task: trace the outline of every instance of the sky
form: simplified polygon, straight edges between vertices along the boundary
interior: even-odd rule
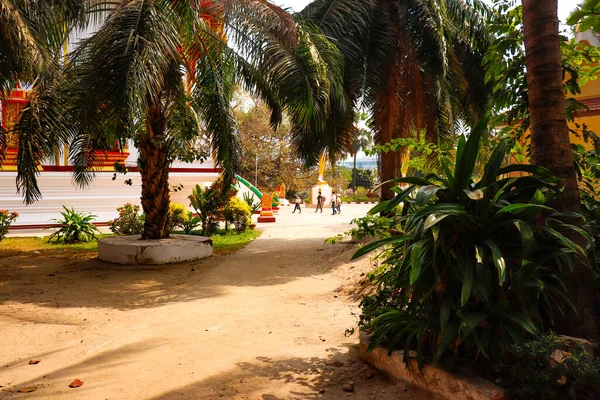
[[[559,18],[563,24],[567,17],[579,2],[578,0],[558,0],[558,12]],[[312,0],[271,0],[275,3],[281,6],[290,8],[295,11],[299,11],[303,9]],[[492,0],[483,0],[487,3],[492,3]]]

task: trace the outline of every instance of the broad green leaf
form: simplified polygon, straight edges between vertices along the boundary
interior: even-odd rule
[[[472,288],[474,271],[474,267],[473,262],[466,262],[464,266],[463,285],[461,293],[461,306],[465,306],[469,299],[471,292]]]
[[[498,275],[499,285],[500,286],[504,283],[506,276],[506,262],[502,253],[499,247],[493,242],[487,239],[485,242],[491,250],[494,263],[498,271]]]
[[[552,172],[546,168],[534,165],[526,164],[513,164],[503,168],[499,171],[498,175],[508,174],[512,172],[523,172],[538,176],[544,178],[552,178],[553,176]]]
[[[417,193],[415,200],[415,204],[420,207],[422,207],[427,204],[432,197],[440,190],[446,189],[445,187],[434,185],[428,185],[426,186],[422,186]]]
[[[425,221],[424,226],[424,230],[426,230],[430,228],[450,215],[451,214],[430,214]]]
[[[499,173],[502,163],[507,152],[507,147],[505,143],[500,143],[494,150],[492,154],[486,163],[483,177],[478,183],[476,187],[480,188],[488,186],[495,182]]]
[[[484,191],[480,189],[475,189],[477,190],[472,191],[465,189],[464,191],[471,200],[477,200],[475,201],[482,200],[484,197]]]
[[[527,210],[534,209],[536,208],[540,210],[544,209],[545,210],[549,210],[553,211],[553,209],[549,207],[542,205],[534,204],[516,203],[518,204],[514,204],[504,207],[498,211],[498,214],[505,213],[513,213],[517,214],[520,212]]]
[[[451,296],[444,296],[441,303],[440,314],[440,326],[442,330],[446,328],[448,324],[448,322],[450,318],[450,314],[452,309],[453,301],[453,297]]]
[[[529,225],[523,221],[519,220],[512,220],[513,223],[519,231],[523,248],[523,257],[527,258],[532,254],[535,249],[535,239],[533,231]]]
[[[407,241],[412,239],[414,237],[411,235],[400,235],[396,236],[393,236],[381,239],[366,245],[357,250],[351,259],[353,260],[362,256],[384,245],[389,244]]]
[[[422,253],[425,242],[424,241],[420,241],[411,246],[410,257],[410,262],[411,266],[410,273],[410,284],[413,285],[418,278],[421,272],[422,262],[421,264],[422,257]]]
[[[519,325],[523,329],[532,334],[537,334],[538,330],[527,317],[522,314],[517,313],[513,312],[507,312],[503,314],[511,320]]]
[[[530,204],[544,205],[546,203],[546,199],[543,193],[538,189],[534,194],[531,199],[530,202]]]

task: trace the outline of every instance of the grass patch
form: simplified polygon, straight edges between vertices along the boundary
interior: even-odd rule
[[[227,232],[227,234],[216,234],[210,237],[213,242],[213,252],[221,254],[227,254],[242,248],[261,235],[262,231],[257,229],[249,230],[239,233],[232,231]]]
[[[0,256],[13,256],[22,253],[37,251],[41,252],[45,255],[57,255],[73,253],[92,252],[97,251],[98,244],[96,240],[84,243],[68,244],[52,242],[48,243],[48,236],[44,237],[20,237],[6,238],[0,241]],[[113,236],[112,234],[100,234],[98,238]]]
[[[0,241],[0,257],[6,257],[29,253],[37,251],[46,255],[66,255],[75,253],[96,252],[98,245],[96,240],[84,243],[70,244],[48,242],[48,237],[14,237],[12,238],[6,238]],[[224,254],[230,253],[243,247],[253,240],[260,236],[261,231],[257,230],[248,230],[241,233],[229,230],[226,234],[222,232],[211,236],[213,243],[213,249],[215,253]],[[113,236],[112,234],[100,234],[98,238]]]

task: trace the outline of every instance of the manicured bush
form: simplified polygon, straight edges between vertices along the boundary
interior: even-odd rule
[[[48,242],[53,241],[62,242],[67,244],[74,243],[87,242],[96,239],[96,234],[101,234],[93,223],[94,219],[98,216],[92,214],[76,212],[73,208],[69,209],[63,205],[62,219],[59,218],[51,220],[61,225],[59,229],[49,236]]]
[[[180,229],[183,229],[183,225],[188,218],[188,213],[187,209],[184,205],[170,202],[169,207],[169,228],[170,232]]]
[[[226,223],[226,230],[229,223],[234,225],[236,231],[240,232],[245,230],[250,223],[250,217],[252,213],[250,207],[243,201],[236,197],[230,198],[228,203],[225,207],[223,211],[223,216]]]
[[[118,218],[108,222],[111,231],[118,235],[138,235],[142,233],[145,219],[143,212],[140,212],[141,209],[139,205],[133,205],[128,203],[123,206],[116,209],[119,213]]]
[[[528,334],[537,334],[548,329],[546,322],[554,317],[555,310],[572,311],[563,279],[572,269],[576,256],[582,261],[586,261],[586,251],[564,236],[565,231],[575,231],[591,242],[591,238],[582,230],[561,221],[563,217],[548,205],[561,192],[549,170],[531,165],[513,165],[501,168],[508,149],[503,145],[498,146],[489,158],[482,179],[473,183],[472,176],[478,154],[480,133],[473,131],[466,142],[461,138],[457,149],[456,164],[453,171],[446,167],[446,177],[431,174],[422,178],[406,177],[394,181],[411,185],[406,189],[394,188],[397,194],[393,199],[379,204],[370,211],[396,213],[394,225],[396,233],[361,248],[354,257],[363,255],[377,248],[385,249],[383,268],[371,277],[379,292],[363,301],[363,328],[370,330],[373,336],[371,347],[384,344],[392,350],[399,347],[416,350],[420,365],[427,359],[436,362],[449,353],[468,358],[487,357],[495,364],[504,359],[514,345],[522,343]],[[527,176],[511,177],[511,172],[523,172]],[[395,210],[402,203],[400,211]]]
[[[16,212],[11,212],[7,210],[0,210],[0,241],[5,237],[8,232],[10,226],[18,217],[20,215]]]

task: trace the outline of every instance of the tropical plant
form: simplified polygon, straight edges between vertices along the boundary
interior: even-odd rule
[[[200,221],[202,228],[202,235],[208,235],[212,233],[216,230],[217,226],[216,220],[217,218],[220,206],[220,195],[218,191],[211,187],[206,187],[204,188],[196,185],[191,194],[188,198],[189,198],[191,205],[199,216]]]
[[[108,222],[110,229],[114,234],[121,235],[138,235],[142,233],[144,224],[145,217],[143,213],[140,213],[140,205],[133,205],[129,202],[124,205],[117,208],[119,215],[116,219]]]
[[[96,238],[96,235],[101,233],[93,223],[94,219],[98,216],[88,213],[79,213],[72,208],[70,209],[63,205],[64,211],[60,213],[63,218],[51,219],[60,225],[57,231],[56,231],[49,236],[48,242],[54,240],[58,242],[69,243],[73,243],[88,242]],[[47,228],[51,230],[56,228]]]
[[[254,202],[254,195],[249,193],[243,193],[243,198],[246,203],[249,207],[251,211],[252,214],[259,210],[261,207],[261,203],[260,201]]]
[[[187,217],[185,218],[181,224],[181,226],[185,234],[189,234],[193,232],[197,227],[201,226],[201,221],[200,217],[194,216],[192,212],[188,210],[187,215]]]
[[[20,148],[17,163],[17,190],[24,195],[27,204],[39,197],[39,189],[35,180],[27,179],[37,173],[37,163],[44,157],[58,156],[56,142],[64,140],[69,128],[59,101],[51,109],[47,100],[57,98],[60,78],[63,47],[67,39],[75,29],[82,29],[88,24],[90,14],[96,15],[107,7],[107,2],[99,0],[62,0],[40,1],[0,0],[0,101],[10,96],[11,89],[19,88],[23,83],[27,84],[29,92],[27,105],[18,111],[18,117],[14,124],[0,126],[0,166],[5,159],[5,153],[9,145]]]
[[[345,99],[356,110],[363,104],[373,125],[375,143],[385,144],[394,138],[408,137],[411,133],[425,130],[428,140],[437,143],[440,137],[453,138],[453,125],[458,119],[474,125],[485,109],[489,92],[484,82],[484,70],[481,63],[489,38],[482,16],[488,11],[480,1],[444,0],[421,1],[379,0],[368,1],[354,0],[315,0],[301,12],[301,16],[320,28],[339,48],[345,59],[344,79]],[[331,143],[343,146],[353,134],[354,113],[344,108],[339,112],[334,106],[325,130],[328,134],[318,140],[312,137],[297,138],[301,149],[314,149],[317,153]],[[386,182],[399,175],[403,148],[399,152],[381,153],[381,181]],[[389,184],[382,186],[382,199],[393,197]],[[442,143],[454,143],[454,140],[443,140]]]
[[[225,229],[227,229],[229,223],[233,224],[236,231],[240,232],[245,230],[248,226],[250,222],[251,210],[247,203],[243,201],[237,197],[231,197],[229,201],[225,206],[223,210],[223,217],[226,224]]]
[[[76,168],[74,178],[81,186],[89,183],[102,150],[112,149],[117,141],[133,140],[139,151],[138,165],[142,180],[141,204],[146,216],[142,237],[156,239],[168,236],[169,166],[183,148],[200,157],[206,153],[193,145],[199,135],[198,146],[208,142],[228,184],[239,161],[235,126],[230,107],[231,94],[236,80],[249,92],[263,99],[272,112],[270,121],[273,126],[280,124],[284,110],[293,128],[306,134],[318,135],[325,120],[331,97],[340,91],[341,61],[337,49],[312,27],[298,25],[289,14],[273,4],[260,0],[168,1],[121,0],[108,3],[105,16],[94,33],[80,43],[72,54],[64,74],[55,75],[61,90],[44,98],[44,123],[38,124],[47,136],[43,143],[69,144],[69,162]],[[20,171],[18,182],[25,192],[26,202],[35,201],[41,195],[36,184],[37,164],[47,153],[45,147],[29,142],[25,127],[31,120],[18,124],[23,127],[18,159]],[[43,80],[49,85],[55,81]],[[57,127],[58,116],[62,123]]]
[[[556,316],[555,311],[574,312],[563,282],[566,275],[572,271],[576,256],[581,261],[586,259],[586,250],[564,236],[566,232],[573,231],[582,235],[591,243],[591,238],[581,229],[561,221],[563,216],[548,205],[561,193],[551,173],[545,168],[529,165],[502,166],[508,148],[503,143],[494,149],[480,181],[474,182],[472,176],[479,149],[481,127],[472,131],[468,140],[459,140],[454,171],[445,166],[445,177],[431,174],[421,178],[411,177],[397,179],[393,182],[410,184],[406,190],[395,188],[397,196],[372,208],[371,212],[394,212],[399,204],[403,204],[394,221],[397,232],[388,237],[366,245],[355,253],[356,258],[384,245],[387,249],[384,259],[385,270],[374,279],[379,287],[377,295],[363,303],[363,322],[373,335],[372,347],[384,342],[391,351],[400,346],[406,349],[416,349],[420,365],[430,356],[435,362],[450,351],[468,357],[482,356],[497,362],[503,359],[513,345],[522,343],[527,334],[543,332]],[[514,172],[524,173],[519,177],[510,176]]]
[[[169,203],[169,226],[170,232],[183,228],[184,224],[188,218],[188,213],[187,209],[184,205],[175,203]]]
[[[10,226],[18,217],[20,215],[16,212],[11,212],[7,210],[0,210],[0,241],[5,237],[8,232]]]

